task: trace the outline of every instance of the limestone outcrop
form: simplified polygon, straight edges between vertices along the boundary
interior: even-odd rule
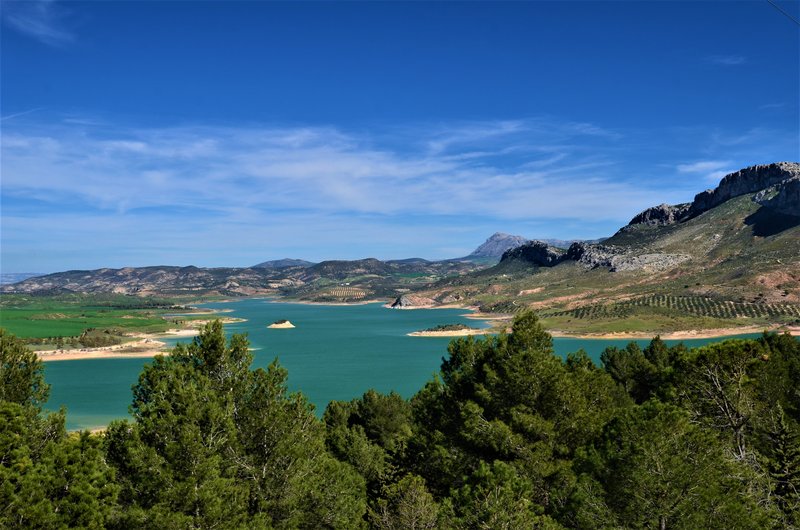
[[[642,224],[652,226],[659,226],[672,224],[685,218],[691,206],[691,203],[682,203],[684,204],[674,205],[662,204],[645,210],[637,215],[630,221],[629,225],[633,225]]]
[[[798,193],[800,174],[800,164],[793,162],[779,162],[768,164],[751,166],[725,176],[716,188],[704,191],[696,195],[692,203],[673,205],[664,204],[647,209],[635,216],[623,230],[633,226],[644,225],[656,226],[673,224],[693,218],[713,208],[734,197],[752,193],[758,193],[754,200],[770,208],[792,215],[800,215],[800,208]]]
[[[415,295],[405,294],[399,297],[392,303],[390,307],[393,308],[403,309],[425,307],[430,307],[436,304],[436,301],[430,298]]]
[[[759,192],[752,199],[763,206],[784,214],[800,217],[800,175],[783,181],[776,185]]]
[[[534,240],[504,252],[500,262],[512,259],[521,259],[535,265],[549,267],[556,265],[565,259],[566,252],[560,249],[553,247],[542,241]]]

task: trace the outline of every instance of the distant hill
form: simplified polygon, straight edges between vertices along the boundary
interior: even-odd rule
[[[260,268],[209,268],[166,266],[152,266],[135,268],[84,270],[74,270],[40,276],[2,287],[3,293],[56,293],[71,292],[94,293],[117,293],[141,295],[180,296],[220,295],[225,296],[236,296],[262,294],[274,291],[285,283],[275,270]]]
[[[290,267],[310,267],[315,263],[300,259],[283,258],[285,259],[266,261],[252,266],[252,268],[280,269]]]
[[[366,298],[391,298],[401,293],[427,286],[447,276],[454,276],[481,269],[481,265],[468,262],[448,261],[433,262],[417,258],[387,261],[370,258],[361,260],[332,260],[310,265],[290,265],[282,267],[212,268],[161,266],[132,268],[67,271],[28,279],[0,287],[0,293],[56,294],[72,292],[91,293],[118,293],[145,296],[153,295],[177,297],[273,295],[284,295],[307,300],[340,302],[360,300]]]

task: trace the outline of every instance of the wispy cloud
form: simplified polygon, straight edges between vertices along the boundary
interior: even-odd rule
[[[723,167],[730,165],[730,161],[707,160],[690,163],[680,164],[677,167],[678,171],[682,173],[699,173],[717,170]]]
[[[734,171],[731,161],[709,160],[705,160],[690,163],[680,164],[676,167],[680,173],[697,174],[701,176],[706,183],[715,183],[728,174]]]
[[[12,29],[36,39],[45,44],[56,47],[64,46],[74,41],[76,36],[67,28],[65,23],[67,12],[53,0],[4,0],[0,11],[3,23]]]
[[[19,117],[39,111],[44,109],[41,107],[35,108],[23,111],[0,117],[0,122]]]
[[[442,249],[475,247],[488,234],[501,229],[532,237],[595,237],[610,234],[637,212],[660,202],[686,202],[711,177],[740,167],[722,155],[730,150],[709,131],[703,139],[697,131],[686,144],[712,150],[710,156],[655,166],[650,160],[665,153],[642,153],[642,161],[630,158],[637,150],[637,133],[610,132],[597,125],[542,118],[503,122],[424,124],[360,133],[329,127],[244,127],[198,126],[135,128],[72,116],[43,124],[30,119],[9,120],[0,139],[3,210],[3,259],[13,259],[44,248],[65,261],[73,250],[76,268],[98,244],[104,253],[118,253],[118,264],[187,263],[225,265],[255,263],[271,257],[297,256],[309,259],[365,257],[453,257]],[[776,145],[765,130],[732,133],[726,139],[754,138],[759,146]],[[748,144],[738,143],[735,152],[747,152]],[[686,131],[678,131],[676,138],[686,138]]]
[[[726,66],[734,66],[741,65],[747,63],[747,59],[745,56],[737,55],[713,55],[706,58],[709,63]]]
[[[383,215],[457,215],[466,211],[501,218],[581,218],[588,221],[614,218],[629,205],[646,201],[653,191],[624,181],[614,173],[614,161],[604,156],[602,146],[615,139],[591,124],[552,123],[548,126],[535,120],[514,122],[454,123],[425,135],[421,125],[415,136],[423,139],[419,148],[384,140],[379,146],[374,139],[329,128],[250,128],[194,127],[154,129],[120,129],[98,132],[97,128],[75,126],[50,128],[46,131],[8,132],[3,138],[4,189],[7,193],[57,203],[78,201],[104,209],[122,212],[137,208],[164,207],[206,208],[232,214],[245,210],[267,212],[286,209]],[[600,204],[595,203],[599,193],[608,198]],[[478,142],[483,149],[479,153],[472,150]]]

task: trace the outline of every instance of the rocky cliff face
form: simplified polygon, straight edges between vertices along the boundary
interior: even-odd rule
[[[764,206],[784,214],[800,217],[800,175],[781,182],[757,193],[753,198],[754,201]]]
[[[520,247],[507,251],[500,261],[522,260],[541,267],[552,267],[564,262],[570,261],[576,262],[587,269],[606,268],[613,272],[645,270],[652,271],[668,270],[688,260],[691,256],[653,252],[642,253],[636,249],[579,242],[573,243],[567,251],[552,247],[541,241],[533,241]]]
[[[636,216],[630,221],[629,225],[633,225],[642,224],[652,226],[659,226],[672,224],[681,220],[686,216],[691,206],[691,203],[683,203],[685,204],[674,205],[662,204],[645,210]]]
[[[421,296],[405,294],[399,297],[392,303],[390,307],[399,309],[408,308],[412,308],[429,307],[434,306],[437,302],[433,299]]]
[[[707,190],[696,195],[689,212],[689,217],[694,217],[734,197],[750,193],[754,193],[779,184],[783,181],[800,176],[800,163],[780,162],[771,164],[752,166],[730,174],[724,177],[718,186],[712,190]]]
[[[624,230],[637,225],[666,225],[684,221],[697,216],[717,206],[730,199],[741,195],[759,192],[764,192],[763,197],[753,199],[763,205],[791,215],[800,215],[800,208],[797,193],[799,184],[795,183],[800,177],[800,164],[792,162],[780,162],[769,164],[752,166],[730,174],[724,177],[716,188],[707,190],[696,195],[692,203],[671,206],[664,204],[648,209],[635,216]]]
[[[531,263],[535,265],[548,267],[556,265],[562,261],[566,254],[563,250],[553,247],[542,241],[534,240],[517,247],[504,252],[501,258],[501,262],[513,259],[520,259]]]

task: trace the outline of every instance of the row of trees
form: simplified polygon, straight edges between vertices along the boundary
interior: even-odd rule
[[[0,527],[173,528],[734,528],[795,528],[800,522],[800,390],[800,342],[787,335],[766,335],[755,341],[727,341],[691,351],[681,346],[667,347],[658,337],[642,350],[636,344],[604,351],[600,368],[581,351],[562,359],[553,354],[552,341],[531,312],[516,317],[512,333],[484,339],[454,339],[439,374],[411,399],[370,391],[352,402],[331,402],[320,421],[303,395],[286,392],[286,372],[275,362],[266,369],[250,370],[252,358],[243,335],[226,340],[220,322],[210,323],[195,341],[146,366],[133,390],[132,421],[114,421],[103,435],[65,433],[63,413],[44,415],[40,408],[48,397],[40,361],[14,338],[0,331]]]

